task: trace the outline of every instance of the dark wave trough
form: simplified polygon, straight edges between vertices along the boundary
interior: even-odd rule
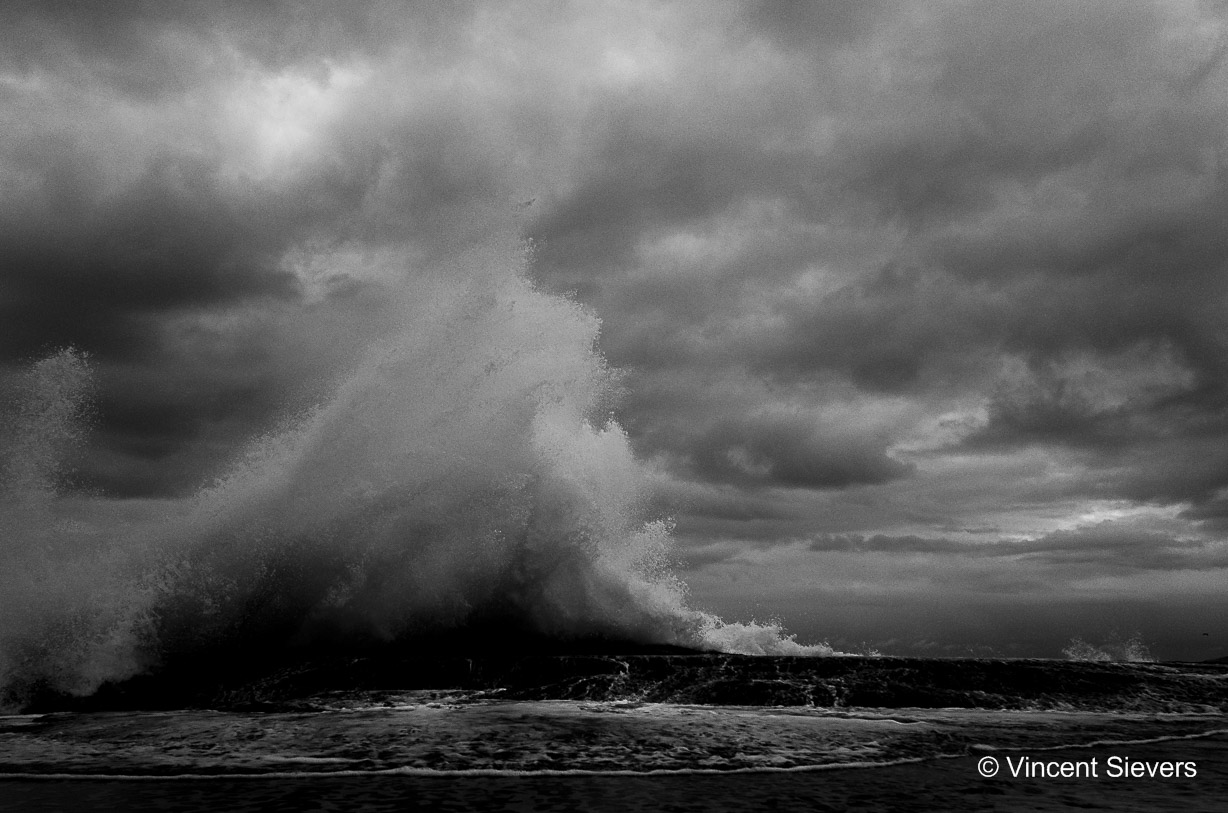
[[[160,673],[106,686],[88,699],[48,694],[29,704],[32,710],[69,708],[81,710],[196,707],[238,710],[307,710],[392,703],[407,693],[434,692],[454,700],[571,700],[837,708],[953,708],[1206,713],[1228,711],[1228,665],[1179,663],[1109,663],[1038,660],[959,659],[947,660],[852,656],[823,658],[695,653],[676,648],[629,645],[620,650],[607,644],[607,652],[594,649],[571,654],[522,654],[425,656],[416,652],[340,656],[280,665],[264,674],[208,673]]]

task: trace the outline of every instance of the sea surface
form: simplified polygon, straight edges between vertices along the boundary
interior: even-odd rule
[[[761,683],[728,658],[610,658],[614,662],[657,675],[654,682],[623,680],[639,697],[610,697],[610,681],[594,683],[593,657],[559,659],[521,671],[554,681],[508,692],[508,687],[413,689],[352,687],[285,696],[286,679],[260,682],[266,701],[253,704],[251,692],[225,695],[248,698],[227,708],[203,708],[52,711],[0,717],[0,809],[9,810],[503,810],[1221,810],[1228,795],[1228,724],[1223,667],[1194,665],[941,662],[809,659],[809,672],[787,660],[775,665],[793,676],[794,689],[816,673],[855,692],[860,683],[900,688],[904,676],[923,689],[927,670],[947,680],[953,674],[1048,676],[1050,684],[1006,708],[1001,695],[964,685],[962,707],[773,704]],[[644,701],[664,684],[685,694],[678,676],[709,683],[708,699],[737,700],[737,684],[755,704]],[[524,699],[528,696],[592,691],[605,686],[607,696],[599,699]],[[986,757],[997,761],[996,775],[983,775]],[[755,658],[760,671],[772,662]],[[1093,685],[1118,689],[1096,693]]]
[[[1221,715],[900,709],[843,711],[566,701],[453,703],[432,701],[387,707],[299,713],[165,712],[72,713],[5,717],[0,723],[3,760],[0,805],[4,810],[236,810],[547,810],[1221,810],[1228,793],[1228,729]],[[1097,762],[1097,777],[1011,777],[1009,760]],[[1109,759],[1143,764],[1194,763],[1195,776],[1108,776]],[[998,776],[979,775],[979,759],[998,758]]]

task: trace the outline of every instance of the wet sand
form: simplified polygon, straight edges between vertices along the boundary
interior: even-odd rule
[[[1050,761],[1098,759],[1101,778],[1011,778],[1005,770],[993,779],[979,777],[976,766],[981,754],[866,768],[703,774],[553,776],[549,775],[385,775],[119,780],[0,779],[0,809],[7,811],[221,811],[387,811],[408,809],[542,811],[740,811],[763,810],[800,811],[1023,811],[1028,810],[1221,811],[1228,796],[1228,734],[1135,745],[1115,745],[1036,752],[1034,756]],[[1114,754],[1135,760],[1196,762],[1198,775],[1192,778],[1106,778],[1102,768]],[[999,759],[1022,752],[996,752]]]

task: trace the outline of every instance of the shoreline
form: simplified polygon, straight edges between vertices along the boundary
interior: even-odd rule
[[[1191,813],[1216,810],[1228,794],[1228,733],[1200,738],[1130,749],[1136,759],[1184,759],[1198,763],[1198,776],[1188,779],[987,779],[976,775],[977,755],[928,759],[867,768],[842,767],[812,771],[632,776],[424,776],[306,777],[257,780],[232,778],[128,781],[83,779],[67,783],[8,778],[0,781],[6,800],[15,812],[73,809],[85,813],[115,809],[199,811],[225,809],[243,813],[271,808],[290,809],[403,810],[409,803],[432,809],[603,810],[744,811],[757,808],[816,811],[853,810],[945,811],[1065,809],[1135,811],[1178,809]],[[1122,751],[1118,746],[1061,747],[1045,752],[1055,758],[1106,758]]]

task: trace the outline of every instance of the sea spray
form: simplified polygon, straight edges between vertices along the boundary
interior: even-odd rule
[[[669,523],[645,514],[650,479],[621,428],[607,416],[619,383],[596,349],[599,320],[571,299],[541,292],[526,278],[523,256],[504,239],[488,240],[443,263],[385,276],[373,321],[385,326],[322,401],[252,441],[225,474],[195,495],[142,512],[118,510],[119,501],[72,494],[57,479],[67,452],[83,437],[90,377],[85,357],[66,349],[34,365],[6,420],[3,499],[3,593],[0,597],[0,674],[10,699],[37,685],[83,694],[167,659],[236,646],[270,648],[462,633],[476,618],[562,639],[598,636],[755,654],[824,654],[826,647],[802,647],[775,625],[731,624],[687,606],[685,585],[671,572]]]
[[[90,414],[91,377],[86,356],[66,347],[33,364],[9,389],[2,408],[0,474],[0,689],[10,692],[15,683],[46,682],[67,692],[91,692],[101,680],[128,677],[145,666],[137,642],[149,635],[148,618],[126,570],[116,566],[124,554],[122,538],[100,535],[88,519],[82,522],[79,501],[60,498],[71,457],[85,442]]]
[[[1151,654],[1140,633],[1125,635],[1113,630],[1099,645],[1092,644],[1077,636],[1071,639],[1061,651],[1067,660],[1101,662],[1152,662],[1156,660]]]

